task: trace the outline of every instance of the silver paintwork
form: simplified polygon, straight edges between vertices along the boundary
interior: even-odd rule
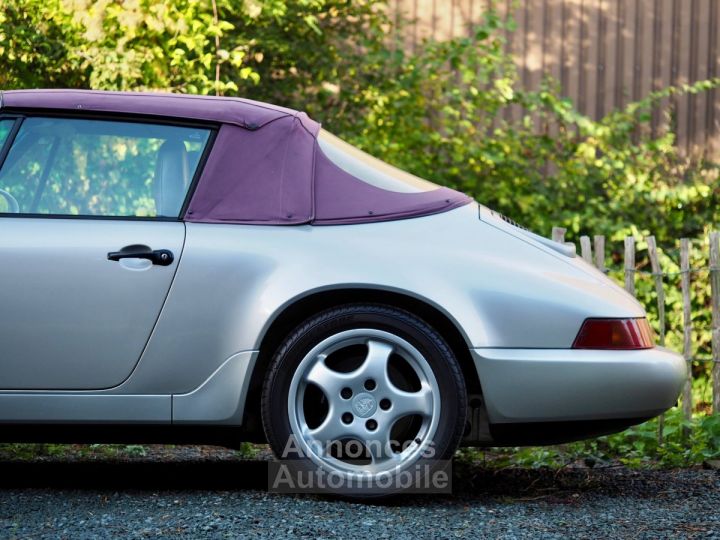
[[[340,332],[325,339],[307,353],[299,365],[291,381],[288,399],[288,415],[292,431],[302,452],[318,465],[337,473],[381,474],[406,468],[419,459],[428,448],[437,429],[441,406],[438,384],[429,363],[418,350],[399,336],[379,330],[366,328]],[[352,372],[342,373],[330,369],[324,362],[331,354],[345,347],[358,344],[368,345],[367,356],[360,366]],[[388,374],[388,363],[393,353],[402,356],[418,377],[422,388],[416,392],[407,392],[395,387]],[[303,402],[305,390],[310,383],[316,386],[326,395],[329,410],[324,421],[315,428],[309,427],[305,418]],[[415,439],[399,453],[394,453],[391,447],[391,430],[396,421],[408,415],[417,415],[423,418]],[[330,454],[333,445],[347,438],[361,441],[369,451],[372,462],[362,466],[337,459]],[[377,384],[374,390],[366,391],[363,384],[369,378]],[[342,388],[349,388],[353,394],[353,399],[344,399],[341,394]],[[391,407],[384,411],[378,404],[383,399],[390,399]],[[343,422],[344,413],[354,413],[350,423]],[[378,427],[373,430],[367,427],[367,421],[375,421]]]
[[[683,379],[677,356],[657,349],[635,354],[605,352],[594,370],[582,370],[585,351],[568,351],[585,317],[644,317],[644,311],[635,300],[584,261],[513,226],[473,204],[442,214],[406,220],[341,226],[267,226],[0,217],[0,386],[0,421],[33,419],[49,397],[63,394],[77,406],[66,420],[92,417],[94,404],[84,396],[154,396],[136,421],[156,418],[183,423],[239,423],[253,361],[237,366],[231,358],[254,358],[270,325],[288,306],[312,293],[343,288],[364,288],[402,293],[437,307],[455,324],[473,352],[492,420],[513,422],[551,420],[565,416],[614,417],[624,413],[602,390],[628,376],[622,408],[628,413],[662,410],[671,404],[669,394]],[[173,250],[177,261],[170,267],[135,268],[106,260],[106,253],[132,243]],[[539,349],[562,350],[575,371],[557,368],[557,357],[536,357]],[[585,393],[557,394],[570,372]],[[517,350],[517,360],[488,352],[505,349]],[[522,375],[522,358],[533,367],[533,381]],[[53,413],[48,421],[63,422],[61,413]],[[172,398],[177,408],[173,416],[166,405]]]
[[[6,392],[0,394],[0,409],[3,423],[22,424],[50,424],[54,423],[71,424],[169,424],[171,417],[171,396],[155,395],[99,395],[88,392],[58,392],[48,393]]]
[[[432,304],[454,321],[471,347],[493,347],[570,348],[583,319],[590,316],[644,316],[643,310],[635,300],[581,263],[579,258],[569,259],[528,239],[517,240],[499,229],[477,220],[477,208],[470,205],[450,212],[417,219],[347,226],[301,226],[289,227],[242,225],[187,224],[185,250],[167,302],[134,375],[123,386],[122,391],[136,393],[152,392],[185,393],[192,391],[228,358],[240,351],[258,350],[265,332],[276,317],[295,301],[315,292],[343,288],[369,288],[403,293]]]

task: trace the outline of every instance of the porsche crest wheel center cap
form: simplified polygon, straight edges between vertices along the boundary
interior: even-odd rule
[[[366,418],[374,414],[377,408],[377,403],[374,397],[367,393],[361,393],[356,395],[352,402],[353,413],[357,416],[362,418]]]

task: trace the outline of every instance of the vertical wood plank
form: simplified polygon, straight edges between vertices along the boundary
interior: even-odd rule
[[[587,79],[588,59],[589,37],[588,4],[590,0],[580,0],[580,21],[578,51],[579,53],[577,66],[578,74],[578,92],[576,104],[580,112],[585,113],[587,100]]]
[[[641,0],[635,0],[634,5],[633,49],[632,63],[633,63],[632,69],[631,100],[635,101],[639,100],[641,96],[642,68],[642,54],[644,31],[644,25],[646,18],[646,14],[642,12],[643,6]]]
[[[691,53],[690,55],[691,45],[690,44],[692,31],[691,22],[691,2],[682,2],[677,14],[679,27],[678,74],[677,82],[681,84],[689,83]],[[688,127],[687,123],[689,98],[686,94],[678,98],[676,111],[677,119],[677,144],[680,150],[684,153],[689,152],[689,140]]]
[[[661,20],[661,30],[658,54],[660,59],[657,86],[659,89],[672,85],[673,49],[673,0],[658,0],[662,7],[660,14]],[[655,129],[654,134],[658,135],[662,133],[666,133],[670,126],[670,115],[672,100],[664,97],[659,103],[655,110],[656,115],[654,123]]]
[[[624,86],[625,82],[625,63],[626,31],[625,27],[626,21],[626,0],[616,0],[616,20],[615,24],[616,30],[616,54],[614,60],[614,108],[619,108],[623,106],[625,90]]]
[[[565,0],[546,0],[546,10],[544,26],[543,57],[543,70],[545,75],[549,75],[554,81],[559,82],[561,79],[562,45],[562,36],[563,32],[562,23],[562,8]],[[558,130],[555,122],[550,121],[549,124],[542,127],[542,131],[555,139]]]
[[[635,296],[635,237],[629,236],[624,239],[624,266],[625,290],[633,296]]]
[[[598,117],[604,116],[614,108],[615,82],[615,68],[614,61],[616,57],[618,40],[617,25],[616,17],[617,13],[617,0],[605,0],[602,5],[604,21],[603,26],[604,35],[603,60],[603,100],[602,104],[597,112]]]
[[[592,251],[590,238],[584,235],[580,237],[581,255],[584,260],[589,264],[593,265],[592,255]]]
[[[600,40],[600,19],[599,0],[586,0],[586,52],[584,73],[585,77],[585,93],[584,98],[585,102],[581,111],[591,117],[595,117],[598,98],[598,91],[600,66],[599,61],[601,41]]]
[[[709,6],[705,0],[691,0],[690,5],[690,25],[691,29],[690,44],[690,61],[688,81],[691,83],[706,78],[707,62],[703,62],[708,46],[707,26],[700,23],[704,16],[707,21]],[[702,117],[698,119],[698,111],[701,115],[705,112],[702,102],[704,98],[703,94],[688,94],[687,124],[688,140],[688,152],[692,155],[697,155],[701,153],[703,140],[703,134],[697,130],[698,122],[702,125]]]
[[[516,26],[512,40],[509,44],[510,50],[514,57],[520,83],[524,88],[525,82],[525,67],[526,39],[525,30],[526,26],[525,21],[526,15],[525,2],[519,2],[510,4],[516,8],[511,10]],[[519,120],[522,116],[523,112],[519,106],[515,105],[509,108],[510,120]]]
[[[683,306],[683,355],[687,365],[687,377],[683,386],[682,403],[683,417],[689,423],[692,419],[692,411],[693,407],[692,396],[692,323],[691,302],[690,279],[689,247],[690,243],[688,238],[682,238],[680,255],[681,287]],[[689,428],[683,427],[683,434],[684,438],[689,437]]]
[[[717,415],[720,411],[720,248],[719,243],[720,237],[720,233],[716,232],[711,232],[709,237],[710,243],[710,267],[711,289],[712,321],[712,357],[713,361],[712,372],[713,402],[713,413]]]
[[[693,33],[697,34],[694,45],[693,54],[696,66],[692,81],[708,79],[708,66],[709,32],[710,2],[715,0],[698,0],[697,15],[693,25]],[[706,138],[705,120],[707,92],[702,92],[691,97],[689,114],[691,118],[688,128],[691,146],[691,153],[696,156],[701,156],[705,150]]]
[[[530,82],[529,80],[528,59],[528,53],[530,45],[530,28],[531,16],[529,4],[530,0],[523,0],[521,9],[522,15],[518,19],[518,29],[522,29],[522,55],[521,64],[522,68],[520,74],[523,88],[528,90]]]
[[[639,77],[639,94],[638,99],[642,99],[652,91],[653,69],[653,46],[656,10],[655,7],[657,0],[641,0],[639,8],[639,17],[642,21],[642,35],[640,38],[638,54],[639,64],[638,68],[636,72]]]
[[[720,157],[720,93],[717,89],[713,89],[708,92],[706,107],[706,112],[705,129],[707,134],[708,146],[708,156],[716,158]],[[710,5],[708,49],[708,78],[714,78],[720,75],[720,28],[720,2],[713,0]]]
[[[597,269],[604,273],[606,272],[605,261],[605,239],[604,235],[595,235],[594,238],[595,260],[595,265]]]
[[[560,56],[559,60],[560,74],[559,79],[563,93],[566,93],[568,88],[568,80],[569,64],[567,59],[568,17],[569,8],[567,4],[568,0],[561,0],[560,13]]]
[[[564,237],[566,232],[566,229],[562,227],[553,227],[552,230],[552,235],[551,237],[553,241],[561,243],[564,243],[565,241]]]
[[[619,109],[623,107],[633,99],[634,80],[635,72],[634,68],[635,52],[636,12],[637,0],[621,0],[623,5],[623,13],[622,46],[623,56],[620,62],[622,69],[622,83],[620,99],[617,105]]]
[[[661,88],[660,75],[662,59],[660,46],[662,35],[663,11],[663,1],[656,1],[654,4],[652,41],[652,92],[656,91]],[[651,121],[651,132],[653,136],[657,136],[658,131],[660,111],[656,105],[652,110]]]
[[[607,28],[606,3],[604,0],[598,0],[597,11],[597,48],[596,71],[596,88],[595,107],[593,111],[593,116],[598,119],[604,115],[605,111],[606,83],[606,61],[607,45],[606,41],[607,35]]]
[[[652,90],[653,76],[653,45],[655,25],[655,17],[656,13],[655,6],[658,0],[641,0],[638,9],[638,20],[641,21],[641,34],[638,38],[638,46],[636,50],[636,67],[635,71],[637,95],[636,100],[644,99]],[[640,126],[638,133],[644,135],[649,135],[651,131],[651,122]]]
[[[580,54],[581,44],[580,36],[581,16],[580,2],[576,1],[566,0],[564,7],[565,11],[564,15],[565,25],[563,48],[565,52],[564,56],[563,73],[563,93],[577,105],[579,97],[579,90],[580,74],[582,67]]]
[[[421,44],[424,40],[431,39],[433,35],[433,19],[434,15],[433,10],[433,0],[417,0],[417,22],[415,26],[415,30],[413,36],[417,45]]]

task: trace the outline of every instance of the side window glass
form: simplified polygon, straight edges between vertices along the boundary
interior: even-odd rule
[[[6,118],[7,119],[0,119],[0,150],[5,143],[15,121],[14,119],[10,119]]]
[[[13,126],[17,120],[14,119],[6,118],[4,119],[0,119],[0,153],[2,153]],[[2,190],[0,190],[0,213],[5,213],[17,211],[17,207],[13,204],[15,200],[8,194]]]
[[[115,121],[32,117],[24,119],[0,172],[0,188],[15,198],[21,214],[123,217],[177,217],[210,135],[209,129]]]

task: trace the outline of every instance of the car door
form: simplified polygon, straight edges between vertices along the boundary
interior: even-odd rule
[[[178,217],[212,133],[211,128],[95,118],[16,115],[0,117],[0,315],[0,389],[103,389],[119,385],[129,376],[139,360],[169,292],[184,243],[185,227]]]

